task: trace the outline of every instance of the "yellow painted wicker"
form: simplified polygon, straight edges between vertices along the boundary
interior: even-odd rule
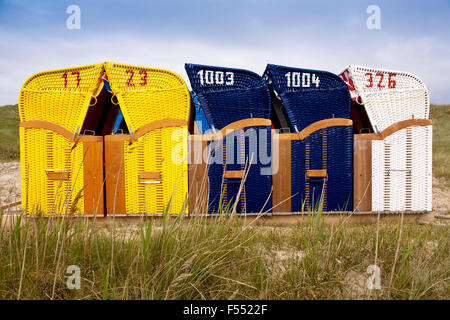
[[[82,201],[81,194],[84,185],[83,168],[83,148],[81,143],[76,144],[72,141],[61,135],[50,130],[31,128],[26,128],[20,127],[21,153],[21,175],[22,207],[24,212],[34,214],[53,214],[76,213],[84,213],[84,202]],[[48,175],[56,173],[69,176],[67,180],[54,180]]]
[[[41,120],[59,124],[64,127],[73,132],[80,131],[92,97],[99,85],[101,80],[101,75],[104,68],[104,64],[94,64],[85,66],[63,69],[41,72],[32,76],[26,81],[21,90],[19,98],[19,109],[20,121]]]
[[[125,141],[124,166],[125,175],[126,207],[127,213],[154,214],[162,214],[166,208],[170,214],[178,214],[187,210],[184,206],[187,205],[186,201],[188,186],[187,148],[188,134],[186,126],[178,127],[166,127],[157,129],[150,132],[141,137],[131,144]],[[139,176],[141,172],[155,172],[160,174],[160,179],[140,179]],[[172,161],[172,157],[178,157],[178,161]]]
[[[94,91],[98,88],[103,70],[103,63],[85,66],[41,72],[30,77],[22,87],[19,98],[19,112],[21,124],[37,120],[60,125],[73,134],[71,139],[51,130],[40,128],[20,127],[22,206],[27,213],[57,214],[66,213],[84,213],[84,204],[81,197],[81,192],[84,186],[83,171],[83,146],[74,142],[75,134],[81,128]],[[69,177],[64,180],[52,179],[50,175],[59,173]]]
[[[169,208],[169,213],[178,214],[183,211],[187,212],[188,174],[187,157],[188,135],[187,126],[189,119],[191,104],[190,94],[184,81],[180,76],[168,70],[135,66],[108,62],[105,68],[112,90],[118,101],[132,137],[132,143],[124,142],[124,165],[126,196],[126,209],[128,214],[160,214],[164,212],[165,208]],[[167,119],[183,120],[185,124],[176,126],[164,126],[148,132],[138,138],[134,139],[134,135],[145,126],[153,122]],[[138,177],[143,172],[155,172],[160,174],[161,178],[154,181],[144,181]],[[172,155],[179,150],[182,156]]]
[[[108,62],[105,67],[112,90],[116,96],[124,116],[126,123],[133,132],[150,122],[167,118],[188,120],[190,111],[190,93],[183,79],[177,74],[167,70],[155,68],[142,67],[130,65]]]
[[[85,151],[82,141],[78,138],[91,102],[103,87],[102,74],[106,71],[115,99],[119,104],[131,134],[131,141],[124,143],[125,204],[127,213],[135,214],[144,213],[148,214],[163,213],[167,206],[170,213],[187,212],[186,201],[188,190],[187,171],[188,122],[190,114],[191,102],[189,91],[181,77],[167,70],[127,65],[109,62],[106,63],[42,72],[32,76],[24,84],[19,97],[22,191],[22,207],[28,213],[58,214],[67,213],[92,213],[83,200],[83,189],[89,181],[85,181]],[[173,122],[148,130],[148,124],[169,119]],[[150,181],[145,175],[158,173],[158,181]]]

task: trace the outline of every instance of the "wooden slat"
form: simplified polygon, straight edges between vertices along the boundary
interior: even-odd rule
[[[341,118],[330,118],[332,119],[327,119],[318,121],[310,125],[303,129],[300,133],[300,139],[303,140],[310,135],[315,132],[321,129],[328,128],[326,127],[344,126],[348,126],[352,125],[352,120]]]
[[[327,176],[327,170],[325,169],[322,169],[318,170],[307,170],[306,172],[306,176],[309,177],[313,177],[326,178]]]
[[[224,172],[224,178],[229,179],[242,179],[244,176],[244,170],[240,170],[236,171],[228,171]]]
[[[368,140],[361,140],[355,139],[354,142],[354,206],[356,211],[361,212],[365,212],[372,211],[372,184],[371,180],[372,176],[372,141]]]
[[[321,129],[338,126],[347,126],[352,125],[352,120],[348,119],[340,118],[333,118],[331,119],[327,119],[316,122],[310,125],[305,128],[299,133],[285,133],[277,134],[279,140],[303,140],[313,133]]]
[[[273,142],[274,146],[271,150],[276,150],[275,144],[279,143],[279,152],[278,157],[276,156],[272,157],[273,164],[272,169],[273,167],[272,186],[273,186],[272,201],[273,212],[291,212],[291,139],[283,139],[285,134],[275,134]]]
[[[250,119],[245,119],[234,122],[230,124],[223,128],[215,134],[209,134],[199,135],[201,134],[190,135],[191,139],[195,140],[199,140],[210,141],[223,139],[227,135],[232,133],[237,130],[243,129],[247,127],[258,126],[271,126],[272,124],[271,120],[262,118],[248,118]]]
[[[56,171],[46,170],[47,178],[49,180],[61,180],[66,181],[70,179],[70,173],[66,171]]]
[[[355,134],[354,136],[354,140],[383,140],[383,139],[382,135],[373,133],[369,134]]]
[[[52,131],[59,134],[63,136],[67,139],[73,141],[74,141],[74,133],[69,130],[66,128],[58,124],[46,121],[38,120],[32,120],[34,121],[30,121],[20,122],[19,126],[28,129],[43,129]]]
[[[374,133],[368,134],[358,134],[354,136],[355,140],[382,140],[396,132],[410,126],[425,126],[432,125],[432,121],[427,119],[410,119],[408,120],[400,121],[390,126],[382,131],[381,134]]]
[[[166,127],[176,127],[187,126],[188,124],[186,120],[180,119],[161,119],[163,120],[159,120],[151,122],[143,126],[137,130],[134,134],[132,138],[135,140],[139,138],[149,132],[158,129]]]
[[[98,136],[89,136],[77,135],[66,128],[58,124],[46,121],[38,120],[34,120],[30,121],[20,122],[19,126],[28,129],[42,129],[51,131],[59,134],[63,136],[67,139],[73,142],[101,141],[102,141],[102,137]]]
[[[245,119],[237,121],[234,122],[221,129],[219,132],[219,137],[224,137],[228,134],[230,134],[235,131],[241,129],[243,129],[247,127],[260,126],[271,126],[272,124],[271,120],[263,118],[248,118],[250,119]]]
[[[104,149],[105,151],[105,173],[106,185],[105,189],[106,195],[106,215],[117,214],[126,214],[126,208],[124,162],[124,141],[130,141],[130,135],[109,135],[104,137],[105,145]],[[116,184],[117,186],[117,193],[116,190]]]
[[[160,172],[152,171],[154,172],[146,171],[141,171],[139,174],[139,180],[151,179],[152,180],[161,180],[161,174]]]
[[[84,191],[84,202],[85,214],[90,214],[102,216],[104,215],[104,198],[103,183],[104,179],[103,172],[103,139],[96,141],[83,142],[83,152],[85,156],[84,163],[84,182],[85,186]]]
[[[407,127],[414,126],[425,126],[432,125],[432,121],[427,119],[408,119],[410,120],[406,120],[398,122],[390,126],[384,130],[382,132],[383,138],[385,138],[398,131]]]

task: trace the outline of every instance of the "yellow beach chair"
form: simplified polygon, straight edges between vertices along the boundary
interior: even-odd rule
[[[25,213],[40,214],[86,213],[95,214],[103,214],[103,196],[100,188],[103,178],[102,163],[96,163],[95,159],[102,159],[102,137],[96,137],[79,135],[84,119],[94,93],[98,86],[104,64],[95,64],[84,66],[37,73],[28,79],[23,86],[19,98],[20,132],[21,174],[22,206]],[[83,200],[83,194],[88,196],[89,202]]]

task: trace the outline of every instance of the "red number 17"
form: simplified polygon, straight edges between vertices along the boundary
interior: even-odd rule
[[[80,72],[76,71],[75,71],[70,74],[78,76],[76,77],[77,87],[79,87],[81,79],[80,74]],[[62,78],[64,78],[64,87],[67,88],[68,86],[68,74],[67,72],[62,75]]]

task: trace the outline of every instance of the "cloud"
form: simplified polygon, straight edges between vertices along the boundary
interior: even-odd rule
[[[288,2],[282,9],[274,7],[273,12],[268,10],[274,4],[268,1],[254,8],[257,14],[250,10],[241,10],[235,15],[227,16],[232,6],[224,3],[208,16],[209,5],[201,9],[202,2],[195,1],[189,6],[199,10],[194,16],[191,9],[184,15],[177,10],[176,19],[168,13],[161,2],[147,12],[126,11],[127,20],[115,22],[116,16],[104,15],[104,20],[100,19],[94,6],[85,11],[82,5],[82,31],[64,30],[65,21],[52,22],[24,32],[23,26],[0,29],[0,104],[16,103],[21,86],[29,76],[39,71],[109,61],[170,69],[180,74],[188,83],[184,68],[186,62],[225,66],[248,69],[262,74],[267,63],[272,63],[305,68],[326,70],[337,73],[341,71],[350,63],[408,71],[416,74],[425,81],[431,93],[431,100],[436,103],[450,103],[450,80],[445,75],[450,73],[450,41],[443,41],[442,35],[427,32],[414,34],[398,32],[385,22],[381,31],[368,31],[365,27],[366,10],[352,11],[342,17],[342,8],[337,11],[333,20],[330,14],[332,8],[324,8],[328,15],[323,19],[315,18],[319,7],[296,6],[294,2]],[[242,5],[248,9],[256,4],[250,1]],[[151,27],[139,28],[147,20]],[[48,4],[40,10],[48,11],[52,7]],[[132,13],[137,15],[136,22],[131,20]],[[170,17],[169,24],[163,20]],[[66,10],[62,10],[63,18]]]

